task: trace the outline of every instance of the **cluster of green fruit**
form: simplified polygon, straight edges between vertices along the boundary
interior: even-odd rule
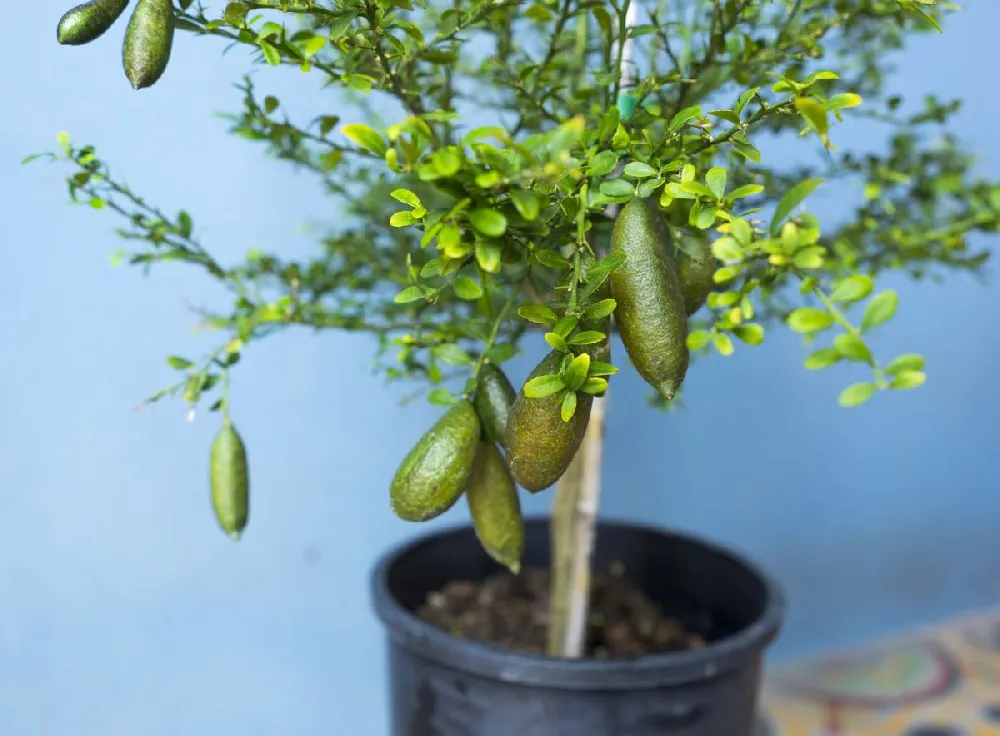
[[[126,29],[123,44],[123,63],[126,75],[134,90],[149,87],[158,81],[166,69],[170,57],[175,29],[175,18],[172,0],[139,0]],[[90,0],[71,9],[60,20],[57,31],[58,43],[65,45],[81,45],[89,43],[106,33],[124,12],[130,0]]]
[[[452,406],[421,438],[399,466],[390,486],[392,507],[398,516],[409,521],[425,521],[443,514],[465,494],[479,541],[492,557],[516,572],[523,552],[524,528],[515,482],[533,494],[551,486],[564,474],[584,439],[594,396],[604,395],[608,377],[617,371],[609,361],[610,318],[613,314],[622,343],[638,373],[668,400],[674,397],[688,369],[687,318],[703,305],[711,289],[717,263],[706,241],[692,239],[675,244],[654,203],[636,197],[621,209],[612,230],[609,256],[617,256],[621,264],[596,291],[596,303],[582,313],[583,328],[603,338],[591,344],[554,349],[536,366],[518,393],[498,367],[486,361],[480,368],[475,392]]]

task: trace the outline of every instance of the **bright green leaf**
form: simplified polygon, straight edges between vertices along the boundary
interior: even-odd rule
[[[867,331],[884,323],[892,318],[898,308],[898,294],[890,289],[877,294],[869,300],[861,321],[861,331]]]
[[[854,407],[862,404],[868,401],[873,395],[877,389],[877,384],[868,382],[856,383],[844,389],[839,398],[839,404],[843,407]]]
[[[490,237],[500,237],[504,235],[507,225],[506,217],[500,212],[496,210],[483,208],[471,210],[468,214],[469,221],[474,229],[483,235]]]
[[[823,183],[823,178],[816,178],[803,181],[791,188],[781,199],[776,207],[770,228],[772,237],[777,236],[781,224],[792,212],[797,207]]]
[[[903,354],[894,359],[885,367],[885,374],[892,376],[905,372],[917,372],[923,370],[925,363],[925,359],[920,354]]]
[[[532,379],[526,382],[523,387],[524,394],[528,398],[542,398],[556,394],[563,390],[566,386],[561,375],[544,375]]]
[[[587,377],[590,364],[590,356],[586,353],[582,353],[571,360],[563,374],[563,378],[567,388],[572,391],[576,391],[580,389]]]
[[[842,357],[840,351],[835,348],[827,348],[819,349],[806,358],[804,364],[806,369],[813,370],[821,370],[832,366],[841,361]]]
[[[478,282],[467,276],[461,276],[456,278],[452,285],[456,295],[461,299],[466,300],[474,300],[480,298],[483,294],[482,288]]]
[[[764,339],[764,328],[759,324],[742,324],[733,328],[732,332],[743,342],[750,345],[758,345],[762,343]]]
[[[570,391],[565,394],[562,402],[560,411],[563,422],[569,422],[575,414],[577,406],[577,397],[575,391]]]
[[[357,123],[342,126],[341,131],[346,137],[364,149],[375,153],[380,156],[384,156],[387,149],[387,145],[383,139],[375,130],[364,124]]]
[[[452,343],[438,345],[433,348],[433,353],[436,358],[447,365],[454,366],[459,366],[471,363],[470,357],[459,345]]]
[[[853,302],[866,298],[871,292],[873,288],[873,282],[871,278],[866,275],[861,274],[857,274],[848,277],[838,282],[829,296],[831,300],[837,302]]]
[[[907,390],[916,388],[924,384],[926,380],[926,376],[922,371],[904,370],[895,375],[891,383],[891,388],[899,390]]]
[[[637,161],[633,161],[624,166],[624,174],[632,178],[648,178],[656,175],[656,170],[652,167],[645,163]]]
[[[538,324],[554,324],[558,319],[557,314],[547,307],[539,304],[530,303],[522,306],[518,309],[519,316],[528,321]]]
[[[834,319],[829,313],[818,309],[806,307],[796,310],[789,315],[787,322],[790,328],[794,331],[802,333],[813,333],[830,327],[833,323]]]
[[[844,333],[837,335],[834,339],[834,345],[838,352],[845,358],[849,360],[864,362],[869,362],[872,357],[870,350],[861,338],[851,333]]]
[[[706,183],[708,187],[717,199],[722,199],[725,195],[727,180],[727,171],[722,168],[716,167],[709,170],[706,174]]]

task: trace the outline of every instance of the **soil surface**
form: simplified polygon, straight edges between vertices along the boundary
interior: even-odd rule
[[[540,654],[545,654],[549,605],[549,570],[527,568],[518,576],[502,573],[478,582],[456,581],[429,595],[426,602],[417,613],[421,619],[456,636],[485,643],[503,649]],[[665,616],[647,596],[623,579],[621,568],[597,573],[592,580],[590,619],[588,623],[586,657],[600,659],[618,659],[701,648],[705,643],[702,637],[685,629],[677,620]]]

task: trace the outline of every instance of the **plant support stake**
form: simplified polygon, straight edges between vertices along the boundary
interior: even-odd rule
[[[594,399],[587,431],[578,453],[557,486],[553,508],[552,529],[552,574],[551,605],[548,640],[548,653],[552,656],[578,658],[584,655],[591,583],[591,562],[595,537],[601,485],[603,440],[607,400],[606,395]],[[633,41],[626,35],[620,61],[620,79],[617,103],[622,119],[627,119],[636,105],[636,98],[631,94]],[[636,5],[629,3],[626,13],[625,34],[636,24]],[[617,214],[618,205],[609,205],[604,212],[612,218]]]

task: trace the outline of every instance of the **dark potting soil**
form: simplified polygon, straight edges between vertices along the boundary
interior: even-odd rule
[[[549,602],[549,570],[527,568],[518,575],[502,573],[479,582],[455,581],[429,596],[417,613],[421,619],[458,637],[477,641],[508,650],[544,654],[546,649]],[[618,659],[701,648],[706,643],[701,636],[685,629],[677,620],[666,616],[646,595],[623,579],[620,569],[613,568],[608,572],[596,573],[591,580],[591,609],[587,632],[585,657],[601,659]]]

